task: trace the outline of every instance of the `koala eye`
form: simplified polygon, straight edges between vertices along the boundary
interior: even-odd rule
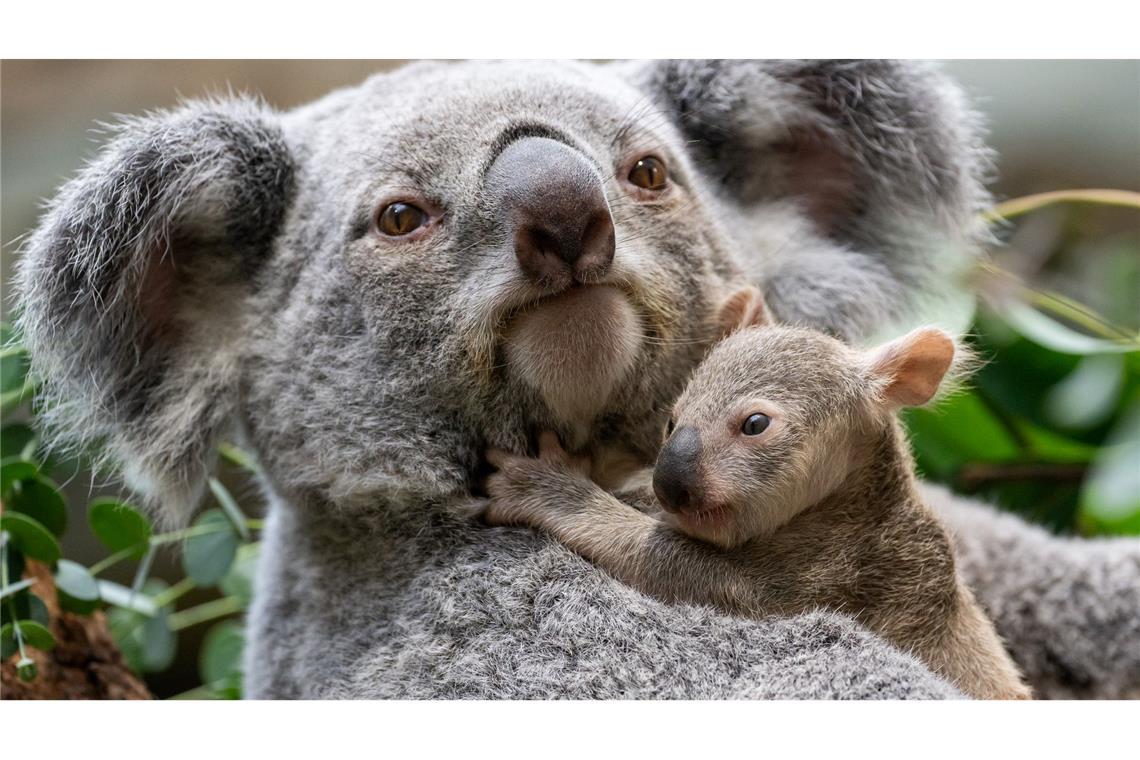
[[[413,205],[402,202],[396,202],[388,205],[382,209],[377,220],[377,228],[385,235],[396,237],[408,235],[425,224],[427,220],[427,215],[423,210]]]
[[[648,156],[636,161],[630,172],[628,178],[633,185],[644,189],[656,191],[662,190],[666,187],[667,173],[664,162],[653,156]]]
[[[756,413],[749,416],[742,425],[742,431],[744,435],[751,436],[759,435],[770,426],[771,419],[765,414]]]
[[[670,418],[667,423],[665,433],[666,437],[671,435],[675,428],[675,424],[674,419]]]

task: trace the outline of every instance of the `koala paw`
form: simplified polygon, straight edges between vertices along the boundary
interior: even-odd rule
[[[554,434],[547,432],[540,435],[538,457],[519,456],[495,449],[488,450],[487,459],[497,470],[487,478],[486,487],[489,497],[482,512],[483,519],[493,525],[520,524],[543,527],[543,517],[575,503],[573,496],[582,484],[593,486],[589,478],[591,463],[589,457],[569,455],[562,447]]]

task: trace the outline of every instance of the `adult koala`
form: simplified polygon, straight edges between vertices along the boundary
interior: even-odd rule
[[[49,418],[64,439],[100,442],[132,484],[172,520],[186,520],[196,506],[218,437],[238,433],[261,459],[270,506],[246,665],[248,694],[255,697],[940,697],[957,695],[946,682],[837,613],[755,622],[643,597],[531,530],[483,528],[458,514],[477,482],[485,446],[524,451],[536,430],[551,429],[604,462],[597,476],[611,482],[654,456],[670,401],[716,334],[711,313],[721,296],[744,281],[760,281],[778,317],[817,324],[853,340],[912,314],[921,297],[937,292],[974,243],[986,153],[956,89],[926,65],[882,62],[667,62],[646,64],[484,63],[414,65],[284,114],[244,98],[198,102],[126,122],[95,162],[62,189],[27,246],[19,273],[25,335],[53,403]],[[1121,543],[1066,542],[975,505],[951,504],[945,513],[962,532],[963,568],[1040,694],[1118,695],[1139,685],[1137,551]]]

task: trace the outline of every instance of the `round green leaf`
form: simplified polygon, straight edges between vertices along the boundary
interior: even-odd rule
[[[30,362],[26,349],[18,346],[0,347],[1,354],[0,359],[0,409],[7,412],[18,405],[24,398],[28,392],[27,374]]]
[[[0,459],[0,495],[6,496],[16,482],[34,478],[38,474],[39,468],[35,462],[17,456]]]
[[[12,545],[26,556],[53,565],[58,561],[61,555],[61,548],[56,539],[42,523],[24,514],[14,512],[4,514],[0,519],[0,530],[6,531],[10,534]]]
[[[243,627],[237,621],[229,620],[213,626],[205,636],[199,655],[199,672],[204,683],[213,683],[241,673],[241,662],[244,645]]]
[[[137,632],[141,646],[141,669],[145,672],[159,672],[168,668],[173,661],[176,653],[177,643],[176,634],[169,628],[166,615],[162,614],[145,620]]]
[[[50,651],[55,645],[55,640],[49,629],[38,622],[28,619],[22,619],[17,622],[25,645],[44,651]],[[0,627],[0,639],[3,645],[3,655],[5,659],[18,650],[15,633],[15,625],[10,622]]]
[[[85,567],[69,560],[60,560],[56,571],[55,578],[61,606],[68,610],[82,614],[92,611],[97,605],[100,599],[99,589],[96,580]]]
[[[42,600],[27,589],[11,596],[11,601],[6,600],[0,607],[0,625],[8,623],[13,619],[21,620],[29,619],[46,627],[50,625],[50,617],[46,607]]]
[[[5,506],[35,519],[57,536],[61,536],[67,528],[67,508],[66,503],[56,484],[48,478],[38,475],[32,479],[21,481]]]
[[[248,606],[252,599],[254,581],[260,547],[259,543],[243,544],[238,549],[236,559],[229,571],[219,584],[226,595],[238,597],[242,602],[243,606]]]
[[[0,431],[0,457],[4,458],[26,456],[25,451],[29,450],[34,451],[37,441],[36,433],[26,425],[18,423],[4,426]]]
[[[114,499],[102,498],[92,502],[88,511],[88,520],[93,533],[112,553],[135,547],[132,557],[139,560],[145,554],[152,531],[150,523],[141,513],[132,506]]]
[[[240,541],[229,520],[220,510],[209,510],[193,523],[197,527],[212,528],[212,531],[189,537],[183,542],[183,566],[188,576],[201,586],[212,586],[224,577],[232,564]]]

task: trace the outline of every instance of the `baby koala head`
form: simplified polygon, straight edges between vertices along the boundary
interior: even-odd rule
[[[654,491],[673,524],[688,535],[728,548],[774,531],[839,487],[868,458],[871,445],[894,421],[894,414],[900,407],[924,404],[933,398],[955,358],[955,343],[946,333],[934,328],[921,328],[877,348],[860,352],[823,333],[804,328],[774,325],[758,291],[751,288],[734,294],[720,313],[727,337],[714,347],[697,369],[675,405],[653,475]]]

